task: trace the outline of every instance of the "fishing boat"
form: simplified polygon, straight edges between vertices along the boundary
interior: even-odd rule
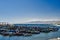
[[[32,36],[32,34],[30,33],[23,33],[23,36]]]

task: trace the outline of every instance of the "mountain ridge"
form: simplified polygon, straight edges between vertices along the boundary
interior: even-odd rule
[[[29,24],[60,24],[60,21],[29,21],[31,22],[26,22]]]

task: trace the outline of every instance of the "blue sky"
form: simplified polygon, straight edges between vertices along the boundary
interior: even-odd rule
[[[37,19],[60,19],[60,0],[0,0],[0,21],[7,22],[17,23],[20,22],[24,22],[28,20],[30,20],[34,19],[32,20]]]

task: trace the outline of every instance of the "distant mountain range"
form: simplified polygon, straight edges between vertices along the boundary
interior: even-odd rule
[[[60,21],[32,21],[30,22],[26,22],[29,24],[60,24]]]

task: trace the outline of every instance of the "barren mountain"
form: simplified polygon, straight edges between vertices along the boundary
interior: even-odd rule
[[[28,24],[60,24],[60,21],[30,21],[32,22],[28,22]]]

